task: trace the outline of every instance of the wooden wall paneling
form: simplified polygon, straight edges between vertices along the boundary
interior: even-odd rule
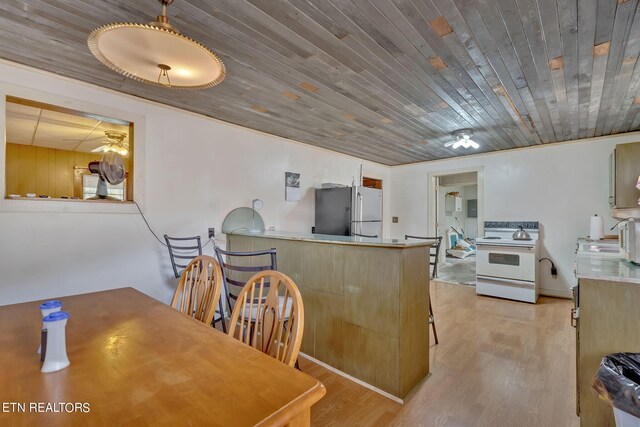
[[[245,39],[247,44],[246,45],[250,50],[255,48],[249,45],[250,44],[255,45],[254,40],[250,39],[252,38],[247,39],[246,32],[242,31],[238,31],[230,28],[229,32],[234,35]],[[310,123],[303,128],[310,129],[317,129],[317,121],[318,117],[316,115],[313,119],[316,123]],[[382,150],[382,152],[389,150],[387,146],[383,144],[379,144],[381,145],[375,149],[379,152]],[[293,87],[296,82],[292,81],[290,86],[283,86],[282,89]],[[279,71],[274,71],[274,75],[282,75],[282,70],[277,70]],[[327,93],[336,93],[334,89],[330,91],[327,91]],[[292,114],[295,114],[295,109],[292,108]],[[255,76],[251,81],[256,81]],[[255,93],[255,89],[251,91]],[[344,110],[344,105],[342,107]]]
[[[610,41],[610,46],[605,74],[600,113],[597,120],[595,135],[599,136],[603,135],[606,122],[610,114],[612,96],[614,96],[617,85],[627,85],[629,80],[625,75],[621,73],[621,67],[628,73],[632,70],[629,66],[623,68],[623,53],[630,35],[629,32],[632,26],[633,17],[637,6],[637,0],[633,0],[622,4],[618,4],[616,10],[613,29]],[[636,37],[639,35],[632,35]]]
[[[45,147],[35,147],[36,151],[36,158],[35,167],[31,172],[35,174],[36,180],[36,193],[39,195],[50,195],[49,168],[49,155],[50,149]]]
[[[111,21],[147,22],[158,13],[158,5],[151,2],[104,2],[24,0],[21,4],[6,2],[0,4],[0,37],[11,42],[0,44],[0,57],[270,133],[390,165],[462,155],[468,152],[443,148],[454,130],[471,127],[482,144],[481,152],[637,129],[634,97],[640,70],[633,64],[637,0],[618,3],[605,0],[578,2],[570,0],[452,0],[418,2],[411,0],[332,0],[321,2],[286,0],[278,2],[221,0],[213,4],[204,0],[184,0],[171,6],[168,13],[174,25],[214,49],[223,58],[229,71],[226,81],[214,89],[196,92],[170,91],[137,83],[111,72],[92,56],[85,43],[89,31]],[[609,47],[608,55],[595,55],[592,46]],[[563,69],[549,67],[549,61],[562,57]],[[282,95],[285,91],[301,97],[294,101]],[[353,121],[344,120],[345,113],[358,117]],[[250,105],[262,106],[261,111],[251,110]],[[308,83],[313,92],[299,87]],[[440,58],[435,67],[428,61]]]
[[[528,87],[524,85],[526,81],[518,63],[516,67],[507,67],[506,63],[484,20],[477,9],[477,3],[473,0],[455,0],[455,6],[466,22],[474,38],[478,43],[480,50],[476,52],[471,50],[472,56],[477,63],[481,64],[485,57],[488,64],[482,65],[481,69],[489,68],[493,69],[501,85],[514,104],[517,112],[529,123],[537,143],[548,142],[552,140],[547,134],[546,130]]]
[[[630,18],[632,21],[629,28],[628,38],[621,55],[622,63],[619,74],[615,84],[615,93],[611,100],[610,112],[604,127],[604,132],[619,132],[625,120],[630,107],[634,102],[638,89],[638,77],[635,71],[638,63],[638,56],[640,52],[640,9],[636,4],[635,14]]]
[[[344,321],[356,326],[397,338],[400,330],[399,320],[397,316],[399,309],[400,285],[399,281],[400,273],[400,251],[378,248],[349,247],[349,255],[344,261],[344,281],[346,285],[344,295]]]
[[[49,193],[48,193],[51,197],[55,197],[56,191],[56,149],[49,149],[48,154],[48,171]]]
[[[365,7],[359,3],[359,11],[372,21],[375,26],[385,28],[385,34],[390,37],[393,43],[399,46],[402,52],[406,52],[410,59],[427,71],[434,83],[426,82],[431,87],[439,87],[443,90],[435,93],[445,102],[437,102],[443,112],[449,109],[441,107],[446,104],[463,117],[468,117],[473,128],[479,124],[485,128],[494,138],[488,138],[489,142],[483,141],[486,145],[491,146],[505,140],[498,134],[500,130],[495,130],[491,120],[485,118],[486,114],[481,114],[477,108],[477,101],[472,93],[474,84],[465,78],[466,73],[454,73],[448,67],[438,72],[427,65],[427,59],[434,51],[428,50],[426,56],[421,54],[416,45],[427,46],[422,39],[417,40],[412,43],[407,37],[412,37],[411,26],[395,24],[388,19],[394,10],[385,2],[376,2],[375,7]],[[443,57],[447,61],[454,61],[453,57]],[[448,133],[453,132],[458,127],[451,127]],[[378,8],[384,9],[386,13],[382,13]],[[409,31],[408,35],[402,31]],[[482,140],[481,136],[477,139]],[[465,85],[465,81],[469,86]]]
[[[505,60],[508,69],[522,70],[522,74],[516,84],[520,88],[527,87],[530,91],[535,104],[548,135],[550,142],[558,141],[557,128],[553,122],[551,113],[548,107],[545,96],[534,65],[533,59],[527,45],[521,22],[512,21],[515,17],[513,11],[506,17],[502,17],[501,11],[493,0],[480,0],[477,11],[486,23],[489,31],[495,41],[502,56]],[[504,22],[511,19],[511,23]],[[515,48],[517,43],[519,48]]]
[[[560,51],[563,59],[564,73],[569,119],[570,139],[579,139],[579,107],[579,81],[578,66],[579,62],[578,41],[578,4],[572,0],[559,0],[557,7],[560,22],[561,48],[554,51],[553,55]],[[544,36],[548,46],[550,42],[550,37]]]
[[[579,134],[579,138],[587,138],[587,130],[590,114],[592,71],[594,58],[593,54],[593,50],[596,28],[597,2],[581,2],[578,11],[578,23],[577,27],[578,35],[578,96]]]
[[[401,380],[401,394],[406,395],[410,393],[418,382],[429,373],[429,360],[424,358],[424,354],[428,353],[430,339],[429,334],[429,313],[424,308],[429,306],[429,265],[419,261],[428,257],[431,249],[423,247],[402,250],[401,260],[402,276],[404,281],[401,291],[400,299],[402,318],[401,316],[400,354],[406,356],[400,360]]]
[[[510,3],[504,0],[497,0],[500,5],[500,9],[511,35],[514,47],[521,58],[527,58],[522,60],[525,70],[530,69],[532,74],[526,78],[537,78],[549,111],[556,135],[562,140],[566,140],[568,136],[564,125],[568,125],[568,117],[566,113],[566,98],[562,93],[562,87],[558,91],[565,101],[563,106],[559,101],[554,90],[548,63],[548,58],[545,49],[544,38],[537,5],[522,0],[518,0],[516,4]],[[527,19],[518,19],[521,12],[526,15]],[[520,28],[524,30],[521,34]]]
[[[445,0],[437,4],[439,10],[446,15],[456,30],[455,36],[442,38],[452,51],[456,57],[464,59],[463,64],[471,77],[477,82],[483,93],[491,102],[500,114],[498,123],[507,123],[512,119],[514,125],[518,127],[517,136],[523,145],[537,144],[541,142],[531,123],[523,119],[523,114],[526,114],[526,109],[519,96],[518,92],[514,87],[512,91],[513,97],[507,92],[499,96],[495,91],[495,87],[499,85],[503,87],[501,82],[477,40],[473,36],[471,28],[465,21],[461,12],[451,0]],[[507,80],[511,80],[510,76]]]
[[[452,90],[447,92],[455,102],[479,123],[490,130],[491,140],[497,142],[488,144],[497,148],[504,147],[505,141],[502,135],[497,134],[495,121],[490,113],[484,117],[481,105],[484,97],[478,93],[478,88],[472,80],[464,77],[466,73],[460,72],[459,57],[443,48],[444,43],[436,33],[433,26],[424,25],[425,20],[434,22],[440,22],[437,13],[424,16],[408,1],[394,2],[394,6],[381,2],[376,1],[376,6],[384,12],[387,17],[394,20],[393,24],[409,39],[417,50],[419,45],[423,50],[431,45],[422,55],[426,58],[441,55],[449,65],[439,70],[434,74],[439,75],[433,80],[443,79]],[[454,32],[447,32],[444,37],[451,40],[456,40]],[[482,136],[478,135],[477,139],[482,140]],[[394,13],[394,9],[400,12],[400,14]],[[452,105],[446,102],[442,105]],[[446,25],[449,25],[445,18]]]
[[[20,165],[19,161],[20,157],[20,145],[7,143],[6,146],[6,167],[5,171],[6,187],[6,196],[14,194],[15,195],[22,195],[20,187]]]
[[[25,195],[28,193],[36,193],[36,176],[35,172],[36,162],[36,147],[28,145],[20,145],[19,149],[20,153],[19,157],[20,165],[20,194]]]
[[[393,349],[399,349],[399,339],[345,322],[342,327],[343,341],[343,370],[353,376],[396,396],[400,395],[400,361],[398,357],[398,351],[389,351]],[[388,349],[382,352],[381,349]]]
[[[495,74],[486,66],[486,76],[481,72],[468,50],[471,43],[467,27],[462,22],[456,8],[446,2],[438,3],[439,10],[434,2],[416,2],[419,11],[417,15],[423,19],[434,20],[437,13],[446,13],[446,17],[456,28],[456,32],[451,32],[439,38],[428,26],[424,26],[421,19],[412,19],[412,25],[426,43],[433,46],[435,53],[443,56],[444,60],[451,64],[443,73],[449,75],[448,79],[453,87],[461,87],[460,83],[456,83],[456,76],[460,76],[462,87],[468,88],[468,94],[465,98],[471,103],[478,117],[486,116],[483,121],[484,128],[492,130],[496,128],[495,132],[488,132],[494,137],[505,142],[504,148],[508,147],[507,139],[518,146],[530,145],[531,141],[531,135],[529,130],[525,128],[526,136],[520,130],[516,130],[515,139],[508,134],[509,138],[505,139],[504,135],[498,135],[505,124],[513,121],[512,125],[518,127],[521,121],[513,119],[492,88],[500,83]],[[411,7],[407,7],[407,0],[394,0],[395,5],[402,8],[404,14],[408,19],[416,15]],[[461,37],[465,39],[467,46],[462,45]]]
[[[556,103],[562,131],[562,140],[567,140],[572,138],[571,132],[568,101],[564,68],[564,52],[561,48],[562,40],[558,15],[560,6],[557,1],[548,1],[537,4],[520,0],[517,6],[522,10],[526,10],[528,20],[522,20],[531,46],[530,49],[538,62],[544,58],[549,64],[535,63],[543,79],[548,79],[546,84],[549,88],[547,95],[547,101],[551,100],[551,104]],[[553,94],[553,98],[549,98],[549,94]]]
[[[593,62],[593,68],[591,84],[591,88],[589,112],[587,127],[586,137],[594,137],[596,132],[596,128],[601,102],[605,75],[607,66],[608,54],[610,42],[605,42],[598,45],[594,46],[593,53],[594,57]]]

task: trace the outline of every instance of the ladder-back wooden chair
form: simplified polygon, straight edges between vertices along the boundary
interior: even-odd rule
[[[437,278],[437,273],[439,256],[442,239],[442,236],[436,237],[425,237],[419,236],[405,235],[405,240],[410,239],[433,240],[437,241],[436,245],[430,247],[430,258],[429,262],[431,269],[430,273],[431,279]],[[435,344],[438,344],[438,339],[435,322],[435,318],[433,312],[431,298],[429,295],[429,322],[433,329]]]
[[[263,352],[292,367],[296,364],[303,336],[304,322],[304,310],[301,294],[292,279],[282,273],[270,270],[257,273],[248,281],[238,296],[230,321],[229,335]]]
[[[179,311],[208,325],[211,325],[218,304],[220,299],[221,290],[223,285],[222,271],[217,261],[212,256],[197,256],[189,263],[183,271],[171,303],[171,306]]]

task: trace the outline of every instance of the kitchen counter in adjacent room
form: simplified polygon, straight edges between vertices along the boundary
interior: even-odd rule
[[[301,351],[306,355],[347,374],[399,400],[404,400],[429,373],[429,334],[428,325],[429,289],[429,250],[434,241],[411,241],[275,232],[253,234],[236,232],[227,236],[227,248],[232,251],[253,251],[276,248],[278,270],[290,276],[299,287],[303,298],[305,316],[304,335]]]

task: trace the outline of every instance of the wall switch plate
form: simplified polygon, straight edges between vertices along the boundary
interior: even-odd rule
[[[208,238],[215,238],[215,228],[209,228],[208,231]]]
[[[392,217],[392,223],[398,223],[398,218],[399,217],[396,216]]]

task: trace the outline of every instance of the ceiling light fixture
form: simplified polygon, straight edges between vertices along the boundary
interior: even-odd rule
[[[97,28],[89,35],[88,45],[93,55],[105,65],[118,73],[138,81],[159,86],[181,89],[203,89],[215,86],[224,80],[226,73],[225,65],[216,54],[201,43],[182,34],[170,24],[166,12],[167,8],[174,0],[159,0],[162,6],[162,14],[154,21],[148,24],[126,23],[113,23]]]
[[[107,152],[111,151],[116,152],[123,156],[127,156],[129,147],[127,142],[123,142],[127,135],[122,132],[106,130],[105,133],[105,137],[107,138],[107,142],[103,145],[91,151],[94,152]]]
[[[471,129],[464,129],[453,133],[452,135],[456,140],[444,144],[444,147],[450,147],[456,149],[460,147],[467,148],[479,149],[479,144],[471,139],[473,132]]]

